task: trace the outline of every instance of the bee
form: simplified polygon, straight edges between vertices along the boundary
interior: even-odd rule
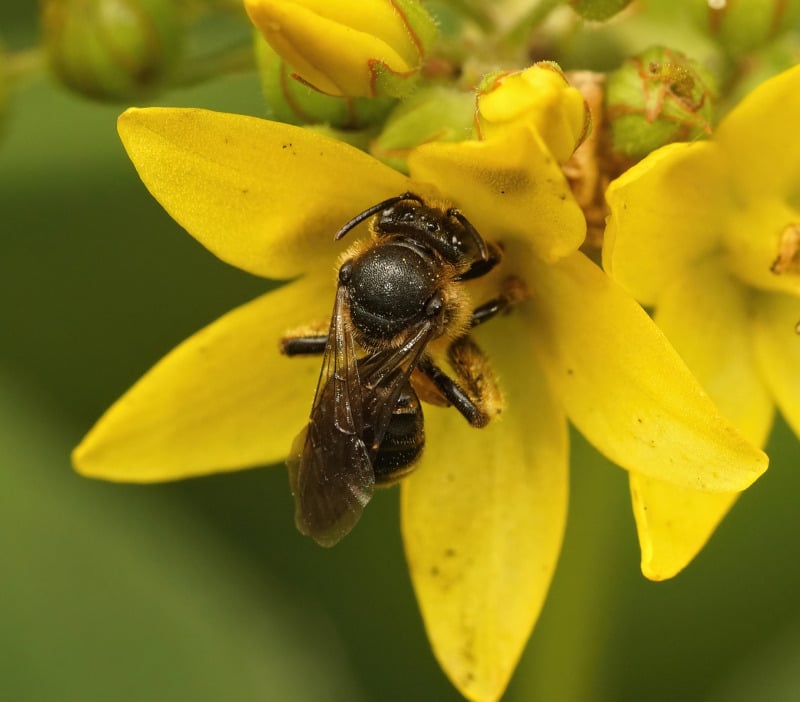
[[[473,427],[484,427],[500,407],[499,390],[486,360],[468,332],[522,298],[519,281],[511,282],[499,297],[473,309],[463,283],[486,274],[501,260],[501,248],[486,242],[458,209],[429,202],[409,191],[376,204],[346,222],[334,237],[338,240],[367,219],[371,236],[347,250],[340,266],[334,306],[327,333],[286,335],[280,342],[285,355],[323,354],[322,367],[308,423],[295,440],[288,461],[290,483],[296,504],[295,518],[298,529],[324,546],[333,546],[355,526],[376,485],[389,485],[410,472],[424,449],[425,435],[420,393],[426,401],[455,407]],[[448,355],[456,380],[436,365],[426,351],[431,342],[442,337],[449,340]]]

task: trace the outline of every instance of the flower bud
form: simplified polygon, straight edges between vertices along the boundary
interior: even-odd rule
[[[272,47],[288,64],[297,78],[319,91],[330,95],[356,97],[404,97],[412,92],[428,48],[436,33],[436,24],[417,0],[272,0],[245,0],[245,6],[252,21]]]
[[[568,0],[568,3],[583,19],[593,21],[603,21],[609,19],[618,13],[630,4],[631,0]]]
[[[71,89],[93,98],[125,100],[152,94],[158,89],[177,58],[180,38],[180,26],[175,3],[171,0],[43,0],[43,23],[45,44],[52,69],[61,81]]]
[[[422,144],[437,141],[458,141],[470,139],[472,135],[474,108],[474,94],[439,86],[432,86],[420,90],[397,106],[387,119],[380,133],[370,146],[370,153],[397,170],[407,172],[406,156],[412,149]]]
[[[712,101],[714,97],[713,82],[710,74],[681,53],[660,47],[655,47],[627,60],[620,68],[609,75],[606,90],[606,112],[610,125],[613,151],[627,156],[639,158],[665,144],[677,141],[686,141],[709,135],[711,131]]]
[[[491,139],[493,135],[517,125],[527,123],[536,130],[559,163],[565,162],[588,134],[591,126],[590,116],[583,97],[577,89],[571,86],[557,64],[549,62],[540,62],[522,71],[490,74],[483,79],[477,90],[477,107],[476,130],[480,139]]]
[[[358,98],[326,95],[291,77],[291,71],[284,61],[263,38],[261,33],[255,32],[255,50],[262,88],[267,104],[267,117],[272,120],[299,125],[314,124],[326,124],[338,129],[358,129],[382,122],[397,100],[391,98]]]
[[[800,0],[707,0],[707,3],[690,3],[688,8],[691,12],[695,21],[707,34],[713,38],[732,56],[739,56],[769,43],[779,35],[790,29],[796,29],[800,20]]]

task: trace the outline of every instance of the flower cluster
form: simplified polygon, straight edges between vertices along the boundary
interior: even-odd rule
[[[645,576],[671,578],[692,560],[735,499],[768,467],[764,446],[776,404],[800,435],[800,202],[797,195],[800,143],[793,131],[800,109],[800,68],[792,68],[762,85],[712,129],[710,77],[678,52],[661,49],[645,52],[609,78],[609,100],[593,101],[578,88],[585,83],[548,60],[526,65],[543,20],[533,8],[514,17],[513,3],[444,3],[437,23],[419,0],[366,0],[360,3],[308,0],[244,0],[248,15],[259,32],[257,54],[273,121],[196,109],[130,108],[118,119],[121,139],[145,186],[176,221],[217,257],[257,276],[290,282],[227,314],[171,351],[107,411],[74,452],[74,467],[85,476],[137,482],[159,481],[284,462],[297,432],[307,423],[322,358],[284,356],[278,342],[300,324],[326,331],[338,285],[331,269],[347,248],[332,237],[351,218],[405,192],[456,210],[503,258],[488,274],[456,280],[475,309],[498,298],[507,280],[521,281],[526,294],[507,312],[469,331],[493,366],[503,398],[502,415],[476,430],[451,408],[425,405],[425,449],[413,473],[401,481],[402,531],[412,580],[435,655],[456,687],[471,701],[501,697],[543,605],[557,562],[566,523],[568,487],[568,422],[629,476]],[[573,189],[590,181],[608,218],[598,267],[596,249],[586,245],[587,215]],[[578,2],[586,16],[603,17],[628,3]],[[454,365],[445,343],[433,342],[424,354],[445,369]],[[347,236],[364,240],[375,235],[374,226]],[[332,339],[324,363],[339,362]]]

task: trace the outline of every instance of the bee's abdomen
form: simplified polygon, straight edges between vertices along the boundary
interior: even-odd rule
[[[385,433],[381,444],[373,460],[373,466],[376,483],[391,483],[409,473],[420,456],[424,447],[424,422],[422,408],[416,395],[411,391],[401,395]]]

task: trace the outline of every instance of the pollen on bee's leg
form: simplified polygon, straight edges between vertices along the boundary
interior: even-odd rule
[[[449,360],[460,383],[483,416],[483,420],[475,426],[485,426],[490,421],[501,413],[504,407],[504,400],[495,375],[491,367],[489,360],[477,344],[470,337],[465,336],[452,343],[448,351]]]

